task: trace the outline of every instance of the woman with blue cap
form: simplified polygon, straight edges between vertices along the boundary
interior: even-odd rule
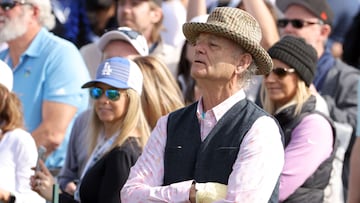
[[[96,79],[86,83],[81,87],[89,89],[90,95],[93,100],[92,114],[89,120],[89,124],[87,129],[89,144],[89,157],[76,190],[74,197],[64,193],[60,194],[60,202],[80,202],[97,203],[104,202],[111,203],[120,202],[120,197],[119,193],[128,176],[131,166],[134,165],[144,146],[149,135],[149,127],[142,111],[140,95],[142,91],[143,77],[140,69],[134,62],[128,59],[118,57],[114,57],[106,60],[98,67]],[[53,197],[51,187],[54,182],[44,166],[40,172],[36,172],[31,181],[33,189],[50,201]]]

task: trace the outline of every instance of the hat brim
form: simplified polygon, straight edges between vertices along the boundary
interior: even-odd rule
[[[122,32],[116,31],[110,31],[106,33],[98,40],[97,46],[99,50],[103,51],[105,47],[110,41],[117,40],[121,40],[127,42],[133,46],[132,42],[131,44],[131,39],[126,36],[127,35],[120,33]]]
[[[121,89],[129,89],[130,87],[125,83],[121,81],[110,78],[101,78],[99,79],[93,80],[88,82],[81,86],[83,87],[80,88],[87,88],[95,86],[96,83],[103,83],[110,86]]]
[[[243,35],[230,29],[229,29],[228,25],[222,23],[214,22],[201,23],[197,22],[191,22],[183,24],[183,32],[187,40],[192,44],[194,44],[196,40],[200,33],[209,33],[221,36],[229,39],[234,41],[240,45],[244,49],[251,54],[258,69],[256,73],[258,75],[264,75],[269,73],[272,68],[272,60],[265,49],[261,47],[259,43],[254,41]]]

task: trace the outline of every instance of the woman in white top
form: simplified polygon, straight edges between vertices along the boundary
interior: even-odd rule
[[[30,134],[24,130],[23,117],[21,109],[21,103],[15,94],[11,92],[13,81],[13,77],[11,69],[4,63],[0,60],[0,202],[29,202],[40,203],[46,201],[36,193],[32,191],[29,184],[30,177],[34,172],[30,169],[36,165],[37,155],[37,148],[34,140]]]

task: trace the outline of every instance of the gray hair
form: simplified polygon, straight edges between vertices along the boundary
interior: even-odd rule
[[[243,74],[242,76],[243,80],[242,79],[243,85],[242,83],[243,87],[249,86],[254,75],[256,75],[257,70],[258,72],[258,67],[256,65],[254,61],[252,61],[250,65]]]
[[[53,29],[55,26],[55,17],[52,13],[52,8],[50,0],[27,0],[28,3],[30,3],[35,6],[38,7],[39,11],[39,15],[38,20],[40,24],[49,30]]]
[[[255,63],[254,59],[252,58],[252,61],[247,69],[239,76],[240,78],[240,80],[238,80],[238,84],[241,88],[245,87],[249,85],[253,76],[257,74],[258,69],[257,65]],[[247,52],[239,45],[237,51],[236,50],[233,54],[233,57],[238,57],[239,53],[243,54],[246,53],[250,54],[252,56],[251,54]]]

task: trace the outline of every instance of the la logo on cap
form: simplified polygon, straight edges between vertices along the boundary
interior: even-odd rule
[[[102,75],[111,75],[112,70],[110,65],[107,61],[104,65],[104,67],[102,71]]]

